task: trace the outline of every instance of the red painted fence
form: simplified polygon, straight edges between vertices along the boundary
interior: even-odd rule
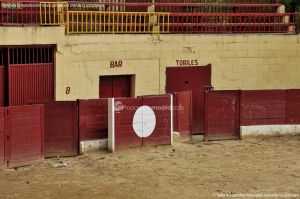
[[[235,91],[207,91],[205,97],[205,140],[214,140],[217,136],[217,139],[238,138],[239,132],[239,126],[261,125],[292,124],[300,124],[300,89],[293,89],[289,90],[257,90]]]
[[[239,139],[239,107],[240,103],[239,98],[239,91],[206,91],[205,96],[205,140],[208,141],[212,140],[233,139]]]
[[[109,149],[111,151],[134,147],[150,146],[154,146],[171,144],[172,140],[171,136],[172,126],[172,112],[170,108],[172,103],[172,97],[168,95],[163,95],[159,96],[146,96],[135,98],[118,98],[109,100],[109,106],[113,108],[109,110],[109,133],[108,137]]]
[[[274,124],[286,124],[286,90],[256,90],[252,91],[241,91],[241,126],[253,125]]]
[[[164,28],[169,29],[170,33],[183,33],[187,34],[194,33],[258,33],[280,33],[295,32],[297,28],[297,15],[294,13],[170,13],[169,24],[165,24],[165,26],[170,26]]]
[[[89,140],[99,139],[103,139],[108,137],[107,133],[108,125],[108,108],[107,99],[101,99],[81,100],[80,99],[78,103],[79,115],[79,129],[80,141]]]

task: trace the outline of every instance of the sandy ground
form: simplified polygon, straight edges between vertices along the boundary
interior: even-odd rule
[[[287,193],[300,194],[300,136],[291,136],[289,137],[274,137],[249,139],[240,141],[232,141],[204,142],[195,140],[185,143],[179,143],[172,147],[168,146],[138,149],[132,149],[111,154],[104,152],[95,152],[71,158],[49,159],[31,166],[8,170],[0,171],[0,198],[40,198],[88,198],[135,198],[139,199],[148,198],[217,198],[215,193],[248,193],[252,194],[263,193]],[[56,168],[52,165],[60,161],[70,164],[70,167],[62,168]]]

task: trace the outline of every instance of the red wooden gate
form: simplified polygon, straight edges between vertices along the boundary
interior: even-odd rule
[[[40,160],[44,158],[44,109],[43,105],[32,105],[28,106],[7,107],[8,113],[5,120],[5,133],[6,137],[5,150],[5,157],[7,161],[7,167],[12,167],[23,166],[35,161]]]
[[[93,99],[89,100],[79,100],[79,133],[80,141],[89,140],[99,139],[103,139],[108,137],[107,130],[108,132],[108,106],[107,99]]]
[[[78,120],[77,101],[53,101],[51,102],[41,102],[44,104],[45,122],[45,157],[70,156],[75,156],[79,154],[78,135]]]
[[[9,65],[8,70],[9,76],[8,74],[9,84],[9,105],[12,106],[26,104],[30,102],[39,101],[48,101],[54,99],[54,88],[53,63],[48,64],[27,64],[13,65]]]
[[[205,88],[211,86],[211,64],[206,66],[180,67],[166,67],[166,92],[169,93],[192,90],[192,131],[195,135],[195,133],[204,133],[204,94]]]
[[[173,114],[174,122],[174,131],[180,132],[182,136],[190,136],[191,134],[192,111],[192,91],[181,91],[183,92],[178,92],[174,93],[174,101],[173,108],[174,116]]]
[[[110,107],[109,112],[109,136],[108,138],[109,150],[113,151],[126,148],[148,146],[153,146],[171,144],[172,140],[171,133],[172,129],[171,98],[169,95],[161,95],[155,96],[146,96],[135,98],[122,98],[110,99],[109,104]]]
[[[240,135],[239,130],[239,91],[207,91],[205,94],[205,140],[208,141],[212,140],[233,139],[239,139]]]
[[[18,47],[8,47],[8,61],[7,59],[8,67],[8,105],[11,106],[22,105],[27,104],[31,102],[49,101],[54,100],[54,50],[53,46],[26,46]]]

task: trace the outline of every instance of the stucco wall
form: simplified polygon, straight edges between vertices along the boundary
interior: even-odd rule
[[[165,89],[165,68],[169,66],[177,66],[177,60],[197,60],[199,65],[212,64],[212,84],[217,89],[263,89],[286,88],[300,88],[300,35],[260,35],[256,34],[238,35],[124,35],[76,35],[66,36],[64,27],[0,27],[0,45],[51,44],[57,44],[56,61],[56,100],[64,100],[82,98],[99,98],[99,75],[135,74],[135,95],[163,93]],[[110,61],[123,60],[123,67],[110,68]],[[66,95],[64,89],[71,86],[71,93]]]

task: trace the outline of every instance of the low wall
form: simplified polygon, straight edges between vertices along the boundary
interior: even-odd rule
[[[300,125],[255,125],[253,126],[241,126],[240,129],[240,134],[242,139],[249,137],[256,136],[271,136],[290,135],[300,135]]]

